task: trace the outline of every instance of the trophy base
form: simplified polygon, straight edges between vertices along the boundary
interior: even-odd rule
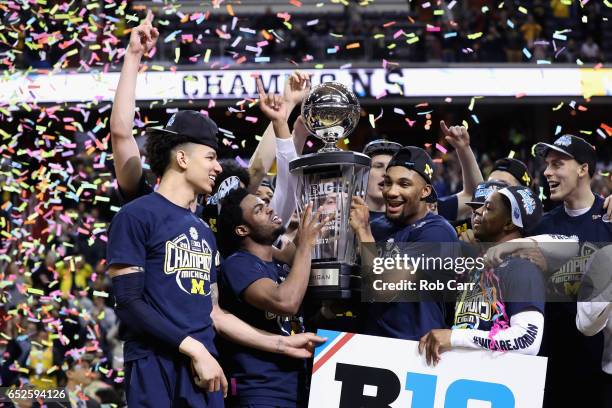
[[[322,300],[345,299],[360,298],[361,284],[360,268],[356,265],[348,265],[337,262],[312,263],[309,285],[306,295],[314,299]]]

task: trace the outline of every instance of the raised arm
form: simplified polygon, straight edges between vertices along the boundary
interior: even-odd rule
[[[298,313],[300,307],[307,288],[310,275],[312,245],[325,223],[326,219],[321,220],[321,215],[318,211],[313,217],[310,204],[303,214],[298,233],[298,243],[293,264],[287,277],[280,285],[270,279],[259,279],[252,283],[244,292],[244,301],[260,309],[281,315],[293,315]]]
[[[135,111],[135,90],[140,61],[154,46],[159,35],[157,29],[152,26],[153,14],[149,11],[144,21],[132,30],[128,47],[124,57],[124,61],[113,104],[110,121],[111,140],[115,170],[118,183],[123,193],[127,196],[134,195],[137,191],[142,172],[139,149],[133,136],[133,126]]]
[[[470,137],[467,129],[463,126],[453,126],[449,129],[443,120],[440,125],[445,138],[456,150],[462,171],[463,190],[457,194],[458,204],[457,213],[457,219],[462,219],[470,216],[471,208],[464,204],[471,200],[472,195],[477,185],[483,181],[483,177],[473,152],[470,146]]]
[[[271,167],[276,157],[276,145],[275,138],[280,136],[274,130],[273,123],[270,123],[266,129],[249,163],[250,184],[248,189],[250,193],[255,193],[261,182]],[[285,122],[288,118],[295,107],[300,104],[303,98],[310,89],[309,74],[301,73],[296,71],[286,80],[283,95],[283,100],[286,106],[285,115]],[[296,152],[301,153],[304,144],[308,134],[302,124],[296,121],[294,132],[296,137],[293,140]],[[259,89],[260,79],[258,79],[258,87]]]

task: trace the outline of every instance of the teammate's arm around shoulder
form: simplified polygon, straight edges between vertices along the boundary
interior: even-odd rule
[[[113,104],[110,120],[111,141],[113,152],[114,165],[118,183],[125,195],[129,196],[136,193],[142,173],[139,150],[132,133],[135,110],[135,90],[140,61],[144,55],[150,52],[155,45],[159,34],[156,28],[152,26],[153,15],[150,10],[145,20],[138,26],[132,29],[129,44],[124,57],[124,61]]]

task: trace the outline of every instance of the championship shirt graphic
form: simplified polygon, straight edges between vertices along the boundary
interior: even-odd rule
[[[457,304],[454,326],[456,328],[471,329],[475,329],[479,328],[481,322],[490,322],[493,318],[492,306],[488,299],[493,299],[492,288],[486,288],[486,294],[479,286],[473,291],[467,293],[463,299]]]
[[[549,283],[549,289],[553,294],[575,298],[578,294],[582,278],[586,271],[586,267],[590,256],[600,248],[595,244],[587,242],[580,245],[579,254],[572,258],[557,271],[550,276]]]
[[[210,274],[212,263],[212,250],[206,241],[200,238],[196,228],[190,227],[188,233],[183,233],[171,241],[166,242],[165,250],[164,273],[168,275],[175,274],[176,282],[180,290],[190,295],[201,295],[206,296],[210,295]]]

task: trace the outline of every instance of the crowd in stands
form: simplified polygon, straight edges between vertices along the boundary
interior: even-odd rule
[[[164,22],[159,26],[161,40],[153,58],[155,63],[166,65],[192,65],[260,63],[321,63],[325,62],[378,63],[384,59],[403,62],[428,63],[486,62],[491,63],[558,63],[585,64],[602,62],[612,54],[612,32],[605,29],[612,17],[612,10],[601,2],[584,2],[557,0],[505,1],[501,8],[496,0],[461,1],[448,10],[449,2],[439,2],[440,6],[411,5],[411,11],[378,11],[374,5],[363,7],[351,1],[343,13],[329,15],[323,14],[276,12],[268,8],[255,15],[230,15],[226,13],[194,14],[168,13],[167,9],[156,9],[157,18]],[[78,52],[66,53],[66,47],[74,46],[74,40],[31,45],[32,38],[21,32],[17,47],[22,51],[10,55],[19,67],[51,68],[58,62],[65,67],[88,71],[93,67],[117,64],[121,55],[117,50],[127,45],[126,31],[131,25],[124,15],[138,15],[138,10],[128,10],[124,13],[115,15],[116,9],[103,10],[109,17],[96,22],[98,28],[94,36],[89,27],[83,42],[94,41],[94,47],[79,47]],[[45,17],[49,26],[61,30],[63,22]],[[90,16],[96,9],[82,7],[84,17]]]

